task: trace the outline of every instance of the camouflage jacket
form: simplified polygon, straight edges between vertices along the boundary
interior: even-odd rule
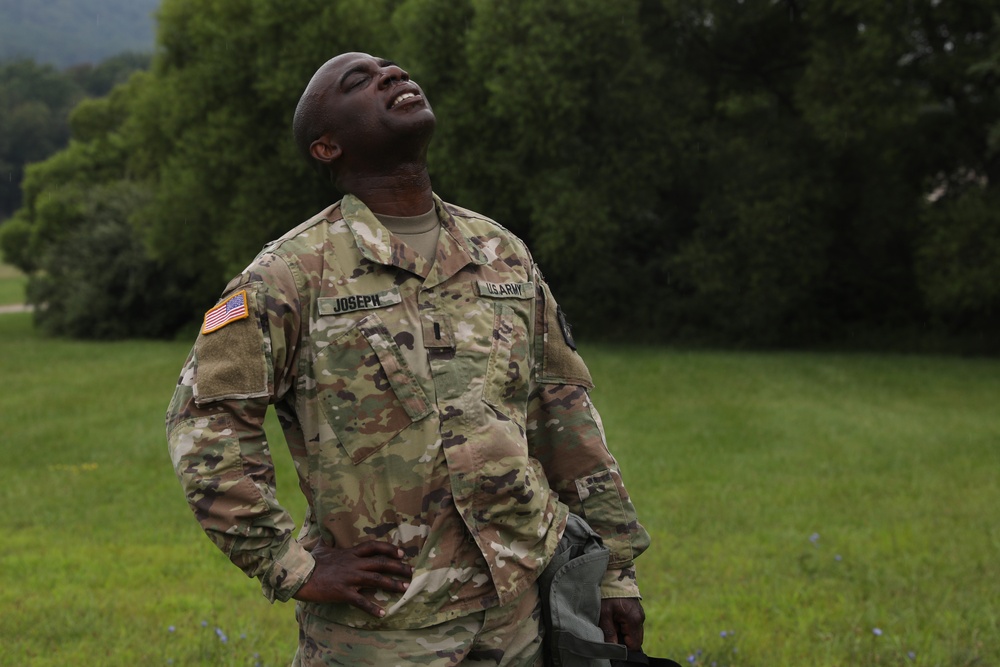
[[[533,583],[555,550],[569,510],[582,515],[603,536],[613,555],[602,591],[606,597],[638,596],[632,559],[649,545],[605,442],[601,421],[589,398],[590,374],[572,346],[562,315],[523,243],[490,219],[434,199],[442,225],[435,261],[430,264],[387,231],[358,199],[349,196],[267,246],[246,270],[229,283],[218,306],[210,312],[180,378],[166,418],[172,462],[195,515],[208,535],[248,576],[257,576],[268,599],[288,600],[309,576],[314,563],[308,551],[319,539],[344,548],[372,538],[398,543],[415,569],[410,588],[400,596],[375,594],[388,615],[379,620],[344,604],[307,604],[307,610],[332,621],[360,627],[407,628],[426,626],[515,598]],[[292,520],[276,499],[273,468],[262,424],[268,404],[274,405],[308,502],[307,518],[296,540]]]

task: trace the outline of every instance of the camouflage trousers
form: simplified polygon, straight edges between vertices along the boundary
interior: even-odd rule
[[[489,667],[543,667],[541,609],[537,586],[533,586],[524,594],[507,605],[474,613],[430,627],[411,630],[361,630],[333,623],[309,614],[297,613],[300,631],[299,646],[292,667],[361,666],[386,667],[416,665],[435,667],[450,667],[459,665]]]

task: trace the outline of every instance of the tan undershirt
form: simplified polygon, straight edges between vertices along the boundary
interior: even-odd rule
[[[395,236],[425,259],[429,264],[433,264],[435,251],[437,247],[440,228],[440,223],[434,206],[428,212],[419,216],[402,217],[374,214],[380,223],[384,226]]]

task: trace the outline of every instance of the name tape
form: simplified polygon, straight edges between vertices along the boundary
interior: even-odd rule
[[[388,290],[371,294],[348,295],[335,297],[321,297],[317,299],[319,315],[336,315],[363,310],[377,309],[401,303],[401,297],[398,287]]]

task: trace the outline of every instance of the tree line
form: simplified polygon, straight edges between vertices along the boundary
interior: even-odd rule
[[[21,201],[20,185],[27,165],[44,159],[66,146],[70,136],[68,117],[72,109],[85,97],[103,97],[116,85],[125,81],[133,71],[149,67],[150,55],[126,52],[107,59],[95,65],[87,63],[73,66],[61,71],[49,64],[35,62],[31,59],[18,59],[0,63],[0,175],[7,177],[0,179],[0,223],[20,207]]]
[[[873,3],[860,0],[351,0],[325,1],[163,0],[153,65],[99,99],[84,100],[71,112],[69,147],[26,170],[22,208],[0,228],[0,243],[7,258],[28,272],[38,325],[54,333],[91,337],[170,336],[210,307],[230,274],[240,271],[262,246],[337,197],[297,155],[289,130],[295,102],[315,68],[340,51],[362,50],[401,62],[426,91],[439,119],[430,157],[435,189],[446,199],[488,214],[526,239],[579,334],[594,338],[772,346],[844,344],[857,339],[892,348],[937,336],[995,350],[1000,320],[1000,16],[988,0]]]

